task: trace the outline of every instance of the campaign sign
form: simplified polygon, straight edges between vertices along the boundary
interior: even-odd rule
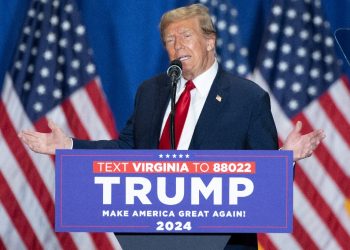
[[[109,231],[121,233],[222,233],[245,232],[292,232],[292,189],[293,175],[292,152],[286,151],[198,151],[134,150],[57,150],[56,155],[56,231],[62,232],[71,231]]]

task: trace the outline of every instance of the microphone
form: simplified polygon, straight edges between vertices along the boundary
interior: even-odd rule
[[[182,64],[180,60],[178,59],[176,59],[172,61],[168,69],[167,70],[167,74],[170,78],[171,76],[172,81],[177,80],[181,77],[182,73]]]

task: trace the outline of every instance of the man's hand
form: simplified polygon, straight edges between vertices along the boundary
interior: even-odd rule
[[[311,156],[313,152],[324,138],[325,138],[325,135],[323,130],[316,130],[304,135],[303,136],[300,132],[302,128],[302,122],[298,121],[296,125],[289,135],[287,137],[283,147],[280,149],[285,150],[292,150],[294,155],[294,161],[297,161]]]
[[[23,131],[19,133],[19,137],[29,148],[35,152],[45,154],[50,154],[54,155],[56,149],[71,149],[72,145],[71,138],[68,137],[53,121],[49,120],[48,125],[51,130],[51,133],[43,133],[32,131]]]

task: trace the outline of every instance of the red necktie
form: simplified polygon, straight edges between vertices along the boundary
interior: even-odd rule
[[[179,99],[176,104],[175,119],[174,117],[175,123],[175,148],[177,148],[186,119],[190,104],[191,98],[190,92],[195,86],[191,79],[186,84],[185,90],[182,93]],[[170,137],[170,114],[169,117],[168,117],[161,136],[158,149],[169,149],[171,148]]]

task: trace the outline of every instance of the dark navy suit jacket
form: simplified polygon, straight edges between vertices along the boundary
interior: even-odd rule
[[[235,77],[219,68],[196,126],[190,145],[190,149],[194,150],[201,149],[238,149],[277,149],[277,133],[270,109],[269,95],[256,84],[252,82],[241,78]],[[160,135],[161,127],[164,116],[170,97],[170,86],[168,77],[163,74],[144,82],[138,89],[135,101],[134,113],[128,121],[126,126],[121,132],[118,140],[87,141],[74,139],[74,148],[111,149],[157,149]]]
[[[268,94],[256,84],[250,81],[236,77],[224,71],[219,67],[218,71],[196,126],[189,149],[193,150],[228,149],[232,150],[255,149],[273,150],[278,149],[277,134],[270,108],[270,102]],[[168,77],[164,73],[144,82],[138,89],[135,101],[134,113],[128,121],[126,126],[121,132],[118,140],[88,141],[73,139],[74,149],[157,149],[160,135],[161,127],[165,112],[170,99],[170,86]],[[234,234],[228,243],[235,244],[253,246],[257,244],[256,234]]]

